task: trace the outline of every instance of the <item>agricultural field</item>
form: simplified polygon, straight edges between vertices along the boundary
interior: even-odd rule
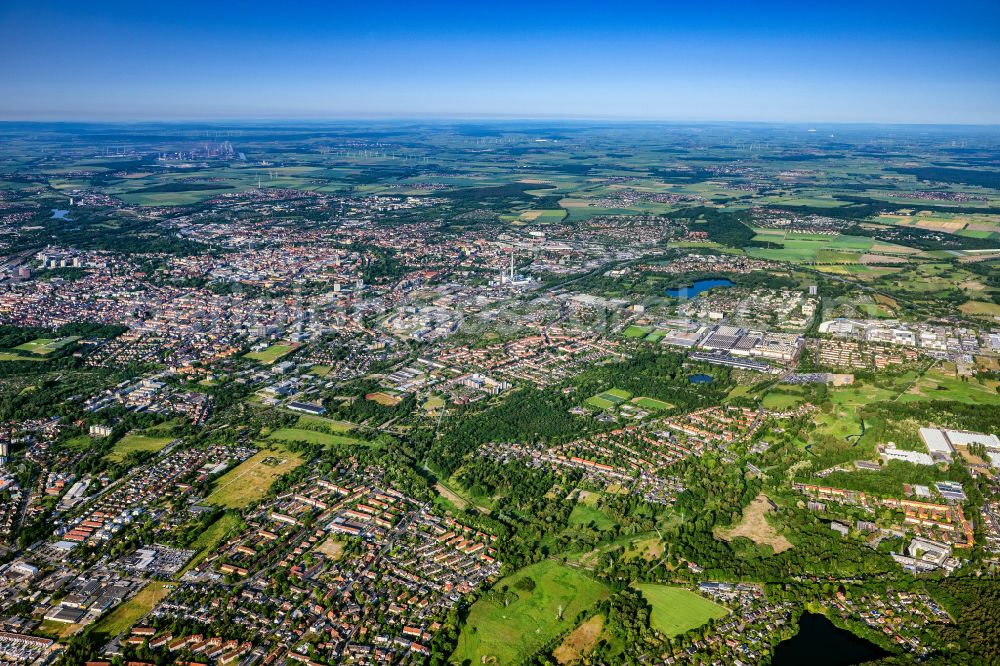
[[[568,623],[582,611],[589,608],[608,594],[607,588],[578,570],[567,567],[550,560],[545,560],[522,569],[501,580],[470,608],[468,618],[461,631],[456,649],[451,658],[452,662],[461,663],[466,660],[473,664],[491,663],[510,664],[529,656],[539,647],[561,633],[572,628]],[[491,595],[506,586],[515,596],[507,606],[492,599]],[[531,578],[536,585],[532,591],[518,590],[515,584],[525,578]],[[562,619],[558,614],[562,607]]]
[[[968,301],[960,306],[960,311],[965,314],[970,315],[975,315],[991,317],[1000,317],[1000,304],[990,302],[978,301]]]
[[[260,451],[215,481],[212,492],[205,499],[206,503],[233,509],[242,508],[266,495],[271,485],[277,478],[301,465],[305,461],[299,454],[292,452],[276,443],[272,443],[269,448]]]
[[[650,623],[657,630],[669,637],[677,635],[698,627],[713,619],[721,618],[730,613],[727,609],[685,588],[649,583],[639,583],[634,586],[640,590],[652,607]]]

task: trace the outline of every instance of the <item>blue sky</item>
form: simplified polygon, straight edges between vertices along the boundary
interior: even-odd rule
[[[388,2],[212,1],[61,2],[1,0],[0,13],[0,119],[121,119],[399,117],[556,117],[815,122],[1000,123],[1000,2],[756,2],[519,2]]]

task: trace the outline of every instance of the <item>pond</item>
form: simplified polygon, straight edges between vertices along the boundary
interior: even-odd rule
[[[59,209],[52,209],[52,215],[50,219],[58,219],[70,221],[72,220],[68,217],[69,210]]]
[[[799,622],[799,631],[794,637],[778,644],[771,662],[772,666],[799,666],[804,663],[813,666],[851,666],[865,663],[882,658],[890,654],[877,645],[835,625],[823,615],[806,612],[802,615]]]
[[[735,284],[727,279],[706,279],[704,280],[698,280],[689,286],[678,288],[667,289],[666,294],[671,297],[685,299],[693,298],[699,294],[710,289],[718,287],[731,287]]]
[[[689,382],[693,384],[703,384],[712,382],[714,379],[713,377],[705,374],[696,374],[689,377]]]

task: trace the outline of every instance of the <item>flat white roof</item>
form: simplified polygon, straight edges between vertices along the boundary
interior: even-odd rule
[[[974,443],[984,444],[987,448],[1000,449],[1000,439],[995,435],[962,431],[946,430],[945,434],[950,443],[954,446],[963,445],[968,445]]]
[[[899,460],[908,462],[919,465],[934,465],[934,460],[930,455],[922,452],[896,449],[888,449],[881,454],[887,460]]]
[[[930,452],[933,453],[938,452],[950,455],[953,450],[951,445],[941,430],[929,428],[920,428],[919,432],[922,439]]]

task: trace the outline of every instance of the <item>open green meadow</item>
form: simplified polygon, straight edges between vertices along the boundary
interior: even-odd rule
[[[303,414],[299,416],[296,426],[302,428],[307,428],[310,426],[317,426],[335,432],[347,432],[355,428],[355,424],[345,421],[336,420],[314,415],[307,414]]]
[[[779,411],[783,411],[797,407],[805,401],[800,387],[793,385],[779,385],[766,393],[761,400],[761,406],[766,409]]]
[[[33,361],[37,362],[46,360],[44,358],[40,358],[36,356],[27,356],[22,354],[18,354],[10,352],[0,352],[0,361]]]
[[[711,620],[723,617],[729,613],[727,609],[685,588],[649,583],[639,583],[634,586],[640,590],[652,607],[650,622],[652,627],[670,638],[700,626]]]
[[[952,400],[971,404],[1000,405],[1000,394],[996,389],[1000,385],[997,381],[972,377],[966,378],[959,377],[939,367],[935,367],[927,372],[904,393],[897,398],[901,402],[912,402],[930,400]]]
[[[752,240],[766,242],[771,241],[784,247],[766,248],[749,248],[745,251],[750,257],[795,263],[810,263],[821,261],[820,256],[827,262],[833,251],[837,251],[838,261],[845,261],[849,259],[849,253],[861,253],[870,250],[873,244],[873,239],[865,237],[844,235],[830,236],[824,235],[759,233]]]
[[[578,502],[574,507],[569,518],[569,526],[589,526],[592,522],[598,530],[602,530],[609,529],[617,524],[615,520],[596,507],[583,503]]]
[[[277,478],[301,465],[304,461],[300,455],[290,451],[276,443],[272,443],[270,447],[260,451],[215,481],[212,491],[205,499],[206,503],[229,508],[242,508],[265,496],[269,488]]]
[[[94,626],[92,630],[97,633],[109,636],[116,636],[126,631],[151,611],[154,606],[167,596],[175,584],[160,582],[150,582],[133,597],[120,605],[99,620]]]
[[[501,580],[491,590],[497,593],[506,586],[514,597],[507,606],[487,593],[472,605],[450,662],[478,664],[512,664],[531,655],[540,647],[560,634],[573,628],[572,622],[580,612],[591,607],[608,594],[607,588],[578,570],[570,568],[550,560],[546,560],[524,568]],[[536,583],[533,591],[518,590],[515,586],[518,581],[529,576]],[[562,607],[562,619],[558,616]]]
[[[156,452],[161,450],[175,438],[169,437],[164,437],[154,436],[138,433],[129,433],[115,443],[112,451],[108,454],[107,458],[112,461],[119,462],[131,453],[136,452]]]
[[[213,552],[218,545],[223,541],[228,533],[240,525],[241,521],[240,517],[234,513],[226,512],[199,534],[197,539],[187,547],[197,552],[179,573],[181,575],[196,566]]]
[[[363,440],[349,436],[339,435],[299,428],[282,428],[273,432],[268,435],[268,440],[276,440],[289,442],[304,441],[310,443],[320,444],[326,446],[364,444]]]

